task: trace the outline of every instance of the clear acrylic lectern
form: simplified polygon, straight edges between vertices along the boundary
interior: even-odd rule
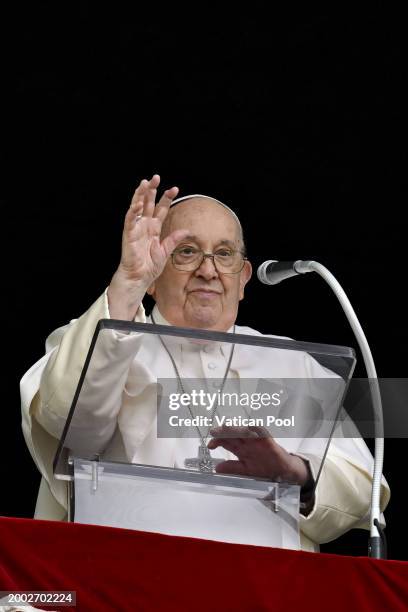
[[[206,449],[212,427],[222,427],[224,438],[263,437],[271,436],[288,451],[313,460],[316,487],[328,448],[342,413],[343,402],[355,364],[355,355],[351,348],[299,342],[273,337],[216,332],[102,319],[96,329],[83,367],[54,462],[54,477],[69,481],[70,500],[69,519],[78,522],[233,542],[295,549],[299,548],[300,487],[293,482],[214,473],[217,462],[224,460],[218,449],[209,455]]]

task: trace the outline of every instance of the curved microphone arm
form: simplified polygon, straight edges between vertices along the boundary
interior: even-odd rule
[[[384,449],[383,415],[381,398],[375,366],[371,351],[365,335],[352,306],[346,294],[339,283],[327,268],[315,261],[304,261],[298,260],[293,265],[293,274],[302,274],[313,271],[319,274],[329,285],[338,299],[354,333],[361,351],[370,384],[370,391],[374,410],[375,436],[375,445],[373,479],[372,488],[370,518],[370,533],[369,556],[380,559],[385,551],[382,546],[382,537],[378,528],[381,514],[380,505],[381,482],[383,469]],[[265,262],[264,266],[276,262]],[[258,275],[263,282],[269,282],[262,278]],[[266,272],[266,266],[262,269]]]

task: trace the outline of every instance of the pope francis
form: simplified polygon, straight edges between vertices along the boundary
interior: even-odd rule
[[[80,318],[53,333],[47,340],[46,355],[29,370],[21,381],[23,432],[32,456],[43,476],[36,506],[35,518],[66,519],[67,499],[66,483],[53,478],[52,463],[97,321],[104,318],[156,323],[225,332],[259,335],[255,330],[235,326],[239,303],[253,271],[246,256],[241,225],[234,212],[216,199],[199,195],[189,196],[175,200],[179,190],[175,187],[166,190],[156,205],[156,196],[161,177],[155,175],[149,180],[142,180],[134,194],[124,222],[120,263],[107,290]],[[211,355],[186,347],[159,346],[157,337],[143,339],[150,334],[127,335],[112,332],[105,363],[103,354],[93,400],[83,407],[87,434],[95,446],[95,450],[114,460],[178,467],[184,467],[184,460],[192,455],[192,440],[159,441],[153,426],[155,401],[149,401],[149,382],[163,376],[204,377],[239,377],[239,355],[234,356],[222,346],[215,348]],[[318,464],[312,453],[293,452],[289,446],[269,436],[247,435],[233,439],[226,436],[223,428],[213,429],[208,448],[220,460],[215,471],[299,483],[305,505],[300,519],[301,545],[304,550],[317,551],[320,543],[332,540],[351,528],[368,528],[373,459],[365,443],[359,438],[332,440],[316,489],[311,493]],[[289,364],[282,360],[277,363],[278,376],[305,378],[304,359]],[[155,304],[151,317],[146,319],[142,303],[146,292],[154,298]],[[390,489],[383,478],[382,489],[382,510],[387,506]]]

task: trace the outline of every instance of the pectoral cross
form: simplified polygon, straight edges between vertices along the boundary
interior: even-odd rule
[[[198,456],[193,458],[186,458],[184,463],[186,468],[191,469],[198,470],[204,473],[214,473],[216,465],[224,461],[224,459],[218,459],[211,457],[210,452],[205,443],[201,443],[198,449]]]

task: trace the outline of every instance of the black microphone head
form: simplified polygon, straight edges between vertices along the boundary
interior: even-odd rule
[[[271,285],[276,283],[270,281],[267,274],[269,268],[273,268],[273,264],[277,264],[279,262],[276,260],[267,260],[260,265],[257,270],[257,276],[260,281],[264,284]]]
[[[275,285],[289,278],[312,271],[314,262],[298,260],[296,261],[286,261],[268,260],[259,266],[257,273],[258,279],[263,283],[269,285]]]

